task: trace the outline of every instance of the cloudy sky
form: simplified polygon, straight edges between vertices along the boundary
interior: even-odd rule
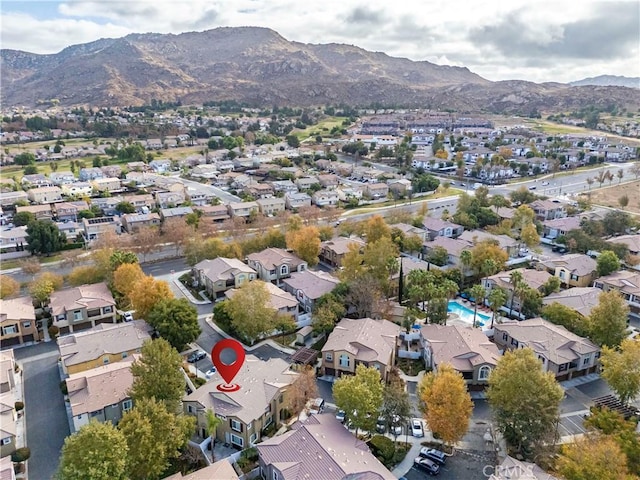
[[[39,53],[55,53],[69,45],[87,42],[106,37],[119,37],[131,33],[176,33],[205,30],[221,26],[259,26],[272,28],[289,40],[311,43],[346,43],[396,56],[442,64],[464,66],[490,80],[523,79],[537,82],[552,81],[566,82],[604,74],[640,77],[640,2],[636,0],[484,0],[399,0],[395,1],[373,0],[169,0],[68,0],[64,1],[2,0],[0,26],[2,48],[16,49]]]

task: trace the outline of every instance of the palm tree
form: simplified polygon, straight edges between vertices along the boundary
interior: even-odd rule
[[[507,295],[504,289],[497,287],[492,289],[488,296],[488,304],[492,311],[491,329],[493,329],[494,322],[497,311],[506,303],[507,299]]]
[[[522,272],[518,270],[515,270],[510,273],[510,281],[512,288],[512,292],[509,310],[509,316],[513,315],[512,314],[514,301],[517,295],[520,290],[520,285],[524,282]]]
[[[476,284],[469,290],[469,294],[470,294],[474,301],[474,313],[473,322],[472,326],[475,328],[476,324],[476,318],[478,303],[480,302],[484,303],[484,299],[486,295],[486,291],[484,287],[480,284]]]
[[[496,214],[499,214],[499,210],[500,208],[508,206],[508,202],[504,196],[502,195],[497,194],[492,196],[490,201],[491,205],[495,207]]]
[[[461,272],[462,270],[462,287],[464,288],[466,277],[466,272],[471,264],[473,259],[472,254],[470,250],[463,250],[460,254],[460,263],[462,267]]]
[[[210,436],[211,440],[211,451],[212,461],[215,461],[214,452],[215,440],[217,427],[222,424],[222,420],[218,417],[214,413],[213,409],[209,408],[206,411],[206,416],[207,430]]]

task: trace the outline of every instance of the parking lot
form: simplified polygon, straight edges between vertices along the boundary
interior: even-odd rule
[[[489,468],[485,469],[484,466],[493,466],[493,461],[490,454],[486,452],[476,451],[456,451],[454,455],[448,458],[446,464],[442,466],[437,478],[444,480],[486,480],[489,476],[483,472],[491,473],[493,471]],[[404,476],[408,480],[423,480],[430,477],[422,471],[412,467]]]

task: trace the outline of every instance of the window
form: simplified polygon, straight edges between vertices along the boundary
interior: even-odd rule
[[[3,334],[7,335],[9,334],[13,334],[17,333],[17,326],[15,325],[11,325],[3,327]]]
[[[279,480],[279,476],[277,471],[275,470],[276,469],[272,470],[272,480]]]
[[[565,277],[566,276],[564,271],[562,270],[560,270],[559,273],[559,278],[564,279]]]
[[[188,405],[187,408],[188,413],[194,413],[194,409],[192,405]]]
[[[103,308],[103,313],[111,313],[113,312],[113,308],[112,306],[108,306]]]
[[[518,346],[518,342],[517,340],[512,338],[511,341],[511,345],[515,345],[516,347]]]
[[[249,442],[253,445],[257,440],[257,433],[253,433],[250,437]]]
[[[7,445],[11,443],[12,443],[12,441],[11,437],[6,437],[2,439],[1,442],[2,445]]]
[[[339,365],[342,367],[349,367],[350,365],[350,359],[346,354],[342,354],[339,358]]]
[[[23,328],[26,329],[31,328],[31,323],[30,321],[28,322],[23,322]]]
[[[273,422],[273,418],[274,417],[270,416],[266,419],[263,429],[265,429]]]
[[[505,332],[503,332],[502,338],[505,342],[508,338],[508,334]]]
[[[558,371],[560,372],[565,371],[566,371],[568,366],[566,363],[564,364],[559,365]]]
[[[124,359],[128,357],[128,353],[127,352],[123,352],[121,355],[122,358]]]
[[[288,274],[288,266],[284,265],[280,267],[280,271],[281,275],[284,275]]]
[[[492,369],[488,366],[482,366],[479,370],[478,376],[478,380],[488,380],[491,370]]]
[[[109,363],[109,358],[110,357],[107,356],[103,357],[103,364],[105,364],[105,365]]]
[[[79,321],[83,319],[82,311],[78,310],[80,311],[74,311],[73,314],[74,317],[73,317],[75,321]]]
[[[246,425],[248,426],[246,427],[248,431],[252,429],[252,422]]]
[[[231,419],[230,424],[231,422],[231,427],[234,431],[241,432],[242,430],[242,426],[240,422],[234,419]]]
[[[588,357],[586,358],[584,358],[583,361],[583,365],[587,365],[590,361],[590,358]]]
[[[124,400],[122,403],[122,410],[126,412],[127,411],[131,410],[132,406],[132,400],[128,399],[129,400]]]
[[[101,410],[95,410],[97,411],[93,411],[90,413],[90,417],[94,417],[98,416],[102,413]]]
[[[243,444],[244,442],[242,437],[232,434],[231,435],[231,443],[238,446],[243,447]]]
[[[331,362],[333,361],[333,358],[332,353],[328,352],[330,353],[326,353],[325,358],[326,361]]]
[[[577,281],[579,279],[578,275],[572,274],[571,273],[570,279],[574,281]]]

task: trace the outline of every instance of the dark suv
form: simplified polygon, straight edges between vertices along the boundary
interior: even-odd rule
[[[203,350],[199,350],[195,352],[194,352],[190,355],[189,356],[187,360],[190,363],[195,363],[202,359],[206,358],[206,354]]]
[[[414,467],[425,472],[430,475],[437,475],[440,470],[440,466],[432,460],[419,456],[414,461]]]

